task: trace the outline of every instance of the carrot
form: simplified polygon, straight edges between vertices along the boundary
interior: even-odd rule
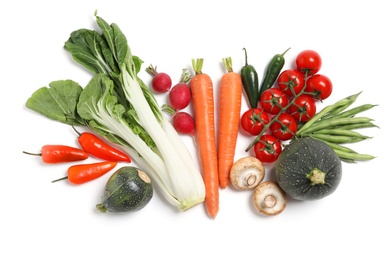
[[[219,94],[219,118],[218,141],[218,159],[219,181],[220,188],[226,188],[230,181],[230,170],[233,164],[239,128],[241,108],[242,88],[243,88],[240,74],[233,72],[232,65],[232,60],[230,57],[223,59],[223,63],[227,71],[221,78]]]
[[[214,107],[214,101],[213,84],[209,75],[202,73],[203,59],[193,59],[192,64],[195,74],[191,80],[190,83],[194,113],[195,125],[195,132],[197,143],[197,147],[200,159],[205,186],[206,190],[205,205],[207,212],[211,218],[215,218],[219,210],[219,187],[218,172],[217,151],[215,130]]]

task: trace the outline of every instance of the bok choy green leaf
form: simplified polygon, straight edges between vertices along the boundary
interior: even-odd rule
[[[27,107],[52,119],[68,124],[76,124],[85,125],[93,131],[105,137],[112,142],[121,146],[151,177],[155,185],[167,201],[182,211],[190,208],[204,201],[205,197],[205,186],[201,175],[184,143],[169,121],[164,116],[152,92],[138,76],[143,61],[132,54],[126,38],[116,24],[109,24],[95,14],[97,23],[103,33],[92,30],[82,29],[72,32],[64,47],[72,56],[74,60],[90,71],[94,75],[89,83],[82,90],[77,83],[69,84],[69,81],[58,81],[50,88],[42,88],[36,91],[26,103]],[[69,102],[64,106],[68,109],[62,109],[55,95],[50,94],[62,84],[70,94],[68,97],[77,103]],[[49,100],[57,116],[52,115],[44,105]]]

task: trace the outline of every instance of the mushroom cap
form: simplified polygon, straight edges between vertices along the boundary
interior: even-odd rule
[[[234,187],[239,190],[245,190],[254,189],[264,178],[265,174],[265,170],[263,165],[261,161],[256,158],[251,156],[247,156],[239,159],[232,165],[230,172],[230,179],[233,186]]]
[[[253,196],[253,201],[254,205],[259,212],[264,215],[271,216],[277,215],[282,212],[285,208],[287,203],[287,198],[286,194],[275,181],[268,181],[262,183],[258,185],[254,191]]]

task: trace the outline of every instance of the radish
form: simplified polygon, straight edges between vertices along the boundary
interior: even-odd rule
[[[172,124],[176,131],[181,134],[188,134],[192,136],[194,136],[195,127],[195,123],[193,118],[189,113],[182,111],[178,111],[171,106],[166,104],[163,104],[162,109],[165,113],[166,112],[172,116],[171,119]]]
[[[171,78],[167,73],[161,72],[157,72],[157,67],[153,67],[151,64],[146,70],[149,74],[153,76],[152,82],[151,85],[153,90],[157,93],[164,93],[169,91],[172,86],[172,82]]]
[[[169,100],[170,104],[174,109],[178,110],[186,108],[190,103],[191,99],[191,92],[189,87],[187,83],[191,78],[191,76],[188,71],[187,69],[183,69],[183,71],[181,77],[180,82],[174,86],[171,90],[169,94]]]
[[[194,136],[195,126],[194,120],[192,116],[186,112],[182,111],[181,111],[179,112],[178,112],[173,116],[172,123],[173,126],[178,133],[184,134],[188,134],[192,136]]]

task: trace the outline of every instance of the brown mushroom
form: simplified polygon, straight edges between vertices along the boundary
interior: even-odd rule
[[[285,209],[287,201],[286,193],[284,192],[276,182],[272,181],[268,181],[262,183],[258,185],[254,191],[253,196],[253,201],[254,205],[259,212],[264,215],[271,216],[277,215]]]
[[[261,161],[256,158],[251,156],[247,156],[240,159],[235,162],[232,166],[230,172],[230,179],[232,184],[236,189],[241,190],[247,190],[255,188],[260,182],[264,179],[265,171],[264,167]]]

